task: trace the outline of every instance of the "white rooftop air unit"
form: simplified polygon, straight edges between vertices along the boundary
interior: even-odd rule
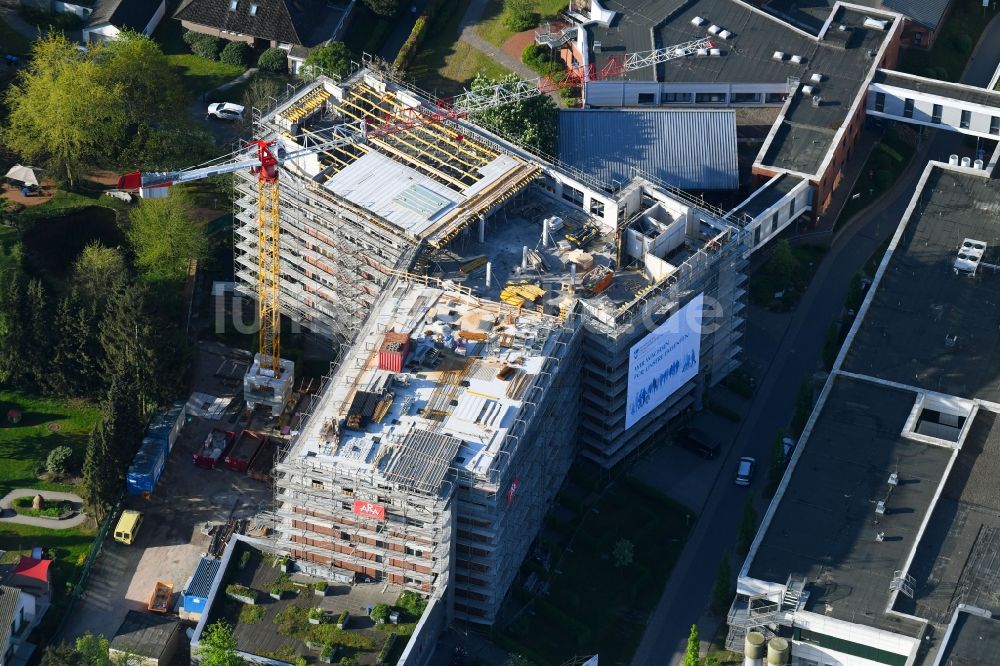
[[[963,242],[958,251],[953,267],[956,274],[964,274],[970,276],[975,275],[987,246],[985,242],[967,238]]]
[[[898,486],[899,479],[898,477],[898,473],[894,472],[889,475],[888,481],[889,486]]]
[[[848,26],[844,24],[840,24],[837,29],[841,32],[846,32],[849,30]]]
[[[772,56],[773,60],[783,61],[785,57],[785,53],[780,51],[775,51]]]
[[[876,502],[876,507],[875,511],[877,515],[884,515],[886,511],[885,501],[880,500]]]
[[[718,35],[721,39],[726,40],[730,39],[733,35],[731,31],[723,29],[718,34]]]
[[[814,87],[809,85],[804,85],[802,88],[802,92],[807,95],[812,95],[814,91]]]
[[[696,50],[696,55],[699,56],[708,56],[709,54],[709,49],[705,48],[700,48]]]
[[[889,22],[886,20],[881,20],[870,17],[866,17],[863,24],[865,27],[874,29],[885,30]]]
[[[803,56],[797,54],[790,56],[790,60],[794,63],[798,64],[802,64],[804,60]]]
[[[823,74],[817,72],[812,74],[811,73],[810,80],[816,83],[818,83],[822,82],[824,77]]]
[[[722,53],[723,52],[719,49],[715,48],[709,50],[709,55],[713,57],[721,57]]]
[[[691,24],[692,24],[698,27],[704,25],[707,21],[703,18],[699,16],[695,16],[695,17],[691,19]]]
[[[812,98],[812,106],[817,108],[820,107],[823,98],[818,95],[814,94]]]
[[[710,34],[717,35],[723,29],[719,26],[714,24],[711,24],[707,30]]]

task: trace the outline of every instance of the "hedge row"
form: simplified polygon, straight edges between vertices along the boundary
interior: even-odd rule
[[[429,25],[440,3],[440,0],[430,0],[426,6],[422,15],[418,17],[409,35],[394,61],[393,66],[399,70],[405,70],[411,63],[427,31]]]

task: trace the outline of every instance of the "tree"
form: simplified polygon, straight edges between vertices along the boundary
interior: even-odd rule
[[[749,551],[756,533],[758,525],[758,515],[753,503],[752,497],[748,497],[744,504],[741,519],[738,536],[737,550],[742,555],[746,555]]]
[[[44,288],[38,279],[34,279],[28,282],[27,295],[28,332],[30,343],[26,347],[28,370],[37,384],[44,381],[50,358],[51,321]]]
[[[622,538],[617,541],[613,548],[612,554],[616,567],[625,567],[632,564],[634,557],[634,545],[630,540]]]
[[[45,381],[46,388],[51,392],[62,397],[92,397],[101,383],[96,369],[102,356],[96,327],[97,319],[97,304],[92,300],[87,303],[82,302],[76,289],[71,289],[60,302],[53,322],[54,340],[51,352],[52,356]]]
[[[767,263],[767,271],[776,278],[778,282],[784,288],[791,286],[791,282],[799,270],[799,261],[795,256],[787,240],[783,239],[776,244],[773,252]]]
[[[142,284],[121,285],[108,302],[101,324],[99,338],[103,352],[101,362],[103,373],[106,377],[128,377],[134,379],[146,403],[155,402],[156,390],[148,388],[152,380],[149,375],[157,371],[157,357],[154,334],[147,311],[147,290]]]
[[[715,655],[711,655],[706,657],[704,661],[704,666],[720,666],[719,658]]]
[[[272,98],[276,98],[281,92],[281,85],[275,78],[267,76],[257,76],[252,79],[244,93],[243,99],[243,103],[246,108],[254,108],[263,109],[269,106]],[[233,190],[230,186],[229,191]]]
[[[728,554],[724,554],[718,568],[710,604],[710,611],[715,615],[719,616],[725,613],[732,601],[731,574]]]
[[[766,498],[770,499],[775,493],[783,475],[786,465],[783,440],[784,431],[779,429],[772,443],[771,456],[769,471],[768,482],[765,491]]]
[[[245,67],[250,53],[250,48],[247,43],[238,41],[229,41],[222,50],[219,58],[221,62],[229,65]]]
[[[207,254],[208,245],[203,224],[193,218],[194,201],[182,188],[172,188],[171,196],[154,199],[144,199],[130,214],[129,238],[136,256],[136,263],[142,275],[143,280],[153,285],[176,289],[186,278],[192,261],[203,259]]]
[[[104,44],[96,50],[93,56],[99,65],[99,80],[106,85],[117,89],[120,93],[121,105],[125,115],[125,121],[130,125],[142,125],[154,121],[159,125],[178,125],[183,117],[176,109],[184,107],[186,95],[177,69],[170,64],[160,46],[153,39],[127,28],[113,40]]]
[[[200,659],[201,666],[241,666],[243,662],[236,652],[236,640],[229,624],[221,620],[206,627],[202,634],[196,654]]]
[[[88,633],[77,639],[75,644],[76,650],[85,660],[88,665],[99,666],[111,666],[112,663],[108,654],[109,643],[108,639],[101,635],[95,635]]]
[[[0,309],[0,371],[0,380],[14,384],[21,382],[28,375],[29,369],[27,363],[29,340],[29,319],[26,313],[26,299],[24,277],[18,264],[3,275],[5,281],[3,293],[3,303]]]
[[[288,69],[287,54],[284,50],[275,47],[271,47],[263,51],[258,59],[257,65],[259,70],[272,73],[287,73]]]
[[[303,65],[303,76],[312,78],[320,74],[324,74],[333,78],[343,79],[351,72],[351,55],[345,44],[334,41],[312,50],[306,58]]]
[[[125,120],[120,87],[108,85],[102,77],[96,60],[86,56],[62,34],[51,34],[34,41],[30,62],[19,74],[15,83],[8,88],[5,98],[9,111],[7,124],[0,135],[6,144],[28,161],[47,165],[53,173],[61,174],[72,188],[83,170],[90,165],[107,159],[108,147],[121,137]]]
[[[538,23],[538,16],[535,10],[535,3],[531,0],[504,0],[503,5],[503,21],[505,26],[510,30],[514,32],[521,32],[535,27]]]
[[[422,597],[418,594],[410,590],[404,590],[397,599],[396,606],[402,609],[405,613],[413,618],[420,618],[427,605],[427,600]]]
[[[813,399],[812,390],[808,378],[803,378],[800,383],[796,398],[795,409],[793,413],[791,428],[795,436],[800,436],[808,420],[813,408]]]
[[[550,155],[556,153],[557,120],[558,110],[552,99],[546,95],[536,95],[529,98],[473,114],[474,121],[494,130],[509,139],[522,146]],[[513,87],[520,81],[516,74],[511,74],[499,79],[492,79],[479,73],[473,81],[471,87],[473,92],[490,94],[488,90],[497,84]]]
[[[51,479],[59,479],[66,475],[69,471],[73,455],[73,449],[67,446],[58,446],[51,451],[47,457],[46,464],[46,471]]]
[[[46,649],[40,662],[41,666],[91,666],[84,661],[84,657],[73,647],[64,643],[57,646],[50,645]]]
[[[699,634],[697,624],[691,624],[684,661],[684,666],[699,666],[700,650]]]
[[[377,15],[386,17],[394,15],[398,11],[399,5],[399,0],[364,0],[364,4]]]
[[[91,432],[88,442],[82,469],[82,480],[80,493],[88,512],[99,522],[103,521],[116,498],[120,487],[117,482],[115,463],[111,456],[109,442],[109,434],[103,421],[99,421]]]
[[[105,302],[115,285],[127,280],[128,272],[123,254],[118,248],[105,247],[96,241],[92,241],[83,249],[74,262],[73,273],[73,283],[84,298],[101,303]]]

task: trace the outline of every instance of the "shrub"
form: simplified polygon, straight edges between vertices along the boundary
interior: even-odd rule
[[[388,620],[390,612],[389,605],[381,603],[374,606],[370,614],[371,619],[378,624],[383,624]]]
[[[376,659],[376,666],[386,666],[389,662],[389,656],[392,650],[392,648],[396,640],[396,634],[390,634],[385,642]]]
[[[403,610],[406,614],[414,618],[419,618],[423,613],[427,605],[427,601],[418,594],[410,590],[404,590],[397,599],[396,606]]]
[[[217,60],[218,58],[221,45],[221,40],[213,36],[191,31],[184,34],[183,39],[188,45],[194,54],[210,60]]]
[[[349,611],[345,610],[339,615],[337,622],[337,626],[342,629],[346,628],[350,616]]]
[[[319,608],[310,608],[307,616],[309,620],[319,620],[321,624],[326,618],[326,614]]]
[[[328,587],[328,583],[325,581],[320,581],[313,584],[313,588],[318,591],[325,591]]]
[[[349,656],[345,656],[339,661],[339,666],[358,666],[358,662],[356,658]]]
[[[519,32],[530,29],[536,26],[538,22],[538,17],[534,10],[534,3],[530,0],[504,0],[503,7],[503,20],[505,27],[514,32]]]
[[[265,50],[258,59],[257,65],[260,70],[273,73],[284,73],[288,72],[287,56],[286,52],[281,49],[272,47]]]
[[[308,662],[305,657],[299,656],[295,658],[294,666],[308,666]]]
[[[246,66],[250,50],[249,45],[243,42],[236,41],[232,41],[227,43],[221,52],[219,59],[223,63],[236,66]]]
[[[970,35],[966,34],[960,34],[955,39],[955,46],[958,51],[963,54],[968,53],[971,51],[973,45],[973,41]]]
[[[228,585],[226,588],[226,594],[230,596],[246,598],[252,599],[256,599],[256,591],[241,584],[234,583]]]
[[[264,606],[244,604],[241,609],[239,615],[239,622],[242,624],[251,624],[256,623],[263,619],[265,611]]]
[[[250,560],[251,555],[250,551],[244,551],[240,557],[239,564],[238,562],[239,569],[243,569],[246,567]]]
[[[57,479],[62,477],[68,473],[73,456],[73,450],[67,446],[58,446],[49,453],[46,462],[46,471],[52,479]]]
[[[59,519],[69,515],[73,511],[72,504],[67,501],[61,501],[43,500],[41,509],[33,509],[33,496],[29,496],[13,499],[12,504],[17,514],[26,516]]]

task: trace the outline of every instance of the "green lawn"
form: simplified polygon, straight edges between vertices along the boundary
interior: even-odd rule
[[[885,132],[881,140],[870,155],[855,185],[836,222],[836,227],[840,227],[892,186],[911,161],[916,149],[916,137],[913,128],[893,122]]]
[[[806,289],[827,248],[810,245],[802,245],[788,246],[787,241],[780,241],[783,245],[776,246],[775,251],[751,276],[749,282],[749,296],[751,303],[778,311],[783,311],[793,308]],[[781,296],[775,297],[778,292]]]
[[[81,463],[88,434],[97,421],[99,409],[86,403],[51,400],[16,391],[2,390],[0,394],[0,479],[0,497],[17,488],[24,487],[54,490],[73,490],[69,485],[38,480],[35,469],[44,465],[48,453],[57,446],[66,445],[76,450],[76,464]],[[23,416],[21,422],[15,425],[7,422],[6,416],[9,409],[16,405],[22,410]]]
[[[520,651],[541,665],[562,663],[571,655],[600,653],[603,663],[628,663],[645,629],[648,617],[655,607],[667,578],[682,548],[688,532],[686,516],[692,512],[653,491],[628,481],[619,481],[592,507],[584,507],[581,525],[563,557],[554,567],[559,572],[550,576],[550,593],[533,601],[534,607],[512,624],[500,639],[506,648]],[[614,546],[622,538],[633,543],[633,563],[617,568],[611,555]]]
[[[513,33],[504,23],[503,8],[503,0],[489,0],[476,29],[479,36],[497,46],[501,46]],[[535,9],[539,19],[539,25],[543,25],[546,20],[556,17],[558,13],[567,9],[568,3],[563,0],[534,0]]]
[[[507,69],[476,49],[458,39],[458,26],[469,4],[469,0],[461,0],[452,4],[447,2],[441,7],[430,28],[417,56],[408,70],[418,86],[437,95],[457,94],[468,86],[477,73],[481,72],[490,77],[499,77],[509,73]]]
[[[194,96],[198,96],[223,84],[235,78],[245,71],[245,67],[229,65],[221,62],[209,60],[189,53],[169,55],[168,60],[172,66],[176,67],[181,75],[185,88]]]
[[[948,81],[958,81],[970,56],[973,48],[978,41],[985,26],[997,13],[996,2],[985,11],[980,0],[955,0],[952,9],[946,17],[932,48],[928,50],[913,48],[906,49],[902,52],[899,65],[901,71]]]

